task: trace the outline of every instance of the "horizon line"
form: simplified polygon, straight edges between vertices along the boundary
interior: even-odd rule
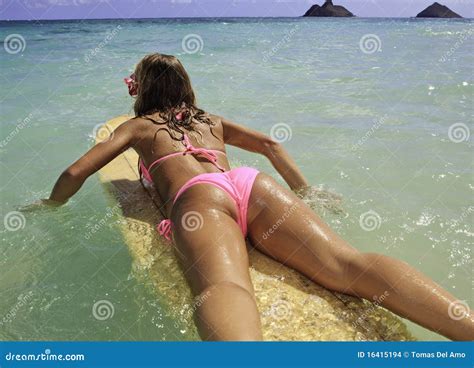
[[[100,20],[141,20],[164,19],[168,20],[173,19],[225,19],[246,18],[279,19],[277,18],[297,19],[301,18],[318,19],[322,18],[327,19],[368,19],[366,18],[375,19],[417,19],[428,20],[432,19],[447,20],[445,19],[454,20],[469,20],[474,19],[469,17],[455,18],[418,18],[415,16],[400,17],[402,16],[390,17],[368,16],[360,17],[362,16],[344,17],[320,17],[299,15],[301,16],[222,16],[214,17],[210,16],[206,17],[182,16],[184,17],[142,17],[120,18],[64,18],[24,19],[0,19],[0,21],[10,22],[21,21],[26,21],[30,22],[39,21],[71,21],[75,20],[77,21]]]

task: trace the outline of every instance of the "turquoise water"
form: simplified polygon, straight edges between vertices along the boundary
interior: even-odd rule
[[[311,182],[341,194],[346,215],[323,214],[327,221],[346,239],[362,251],[379,252],[398,257],[416,267],[472,306],[473,169],[472,140],[469,136],[473,126],[473,23],[468,20],[457,21],[400,19],[294,19],[129,20],[0,23],[0,37],[18,34],[1,51],[1,186],[2,212],[0,272],[0,339],[136,340],[187,339],[187,329],[169,317],[160,299],[147,284],[146,271],[133,269],[129,252],[118,230],[119,213],[94,175],[68,205],[56,211],[19,215],[14,212],[18,207],[48,195],[59,173],[91,146],[94,127],[112,117],[131,112],[131,101],[122,80],[144,54],[156,51],[178,55],[191,75],[201,107],[280,138]],[[275,173],[263,158],[231,149],[233,159]],[[443,339],[438,335],[410,324],[412,330],[419,339]]]

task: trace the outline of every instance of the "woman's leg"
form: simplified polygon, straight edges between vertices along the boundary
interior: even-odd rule
[[[474,340],[474,319],[470,312],[461,321],[450,318],[450,311],[457,299],[431,280],[404,262],[379,254],[359,252],[334,233],[320,218],[295,195],[281,186],[266,174],[259,174],[252,190],[248,217],[250,237],[255,247],[284,264],[296,269],[315,282],[329,289],[361,297],[372,301],[376,298],[382,300],[381,304],[388,309],[425,327],[455,340]]]
[[[248,257],[245,241],[239,227],[234,219],[236,215],[235,205],[226,193],[210,185],[196,185],[187,190],[173,208],[172,218],[174,239],[183,269],[196,301],[195,320],[202,340],[262,340],[259,312],[256,305],[253,287],[250,279]]]

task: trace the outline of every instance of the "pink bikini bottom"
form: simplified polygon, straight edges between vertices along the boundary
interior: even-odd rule
[[[253,168],[247,167],[242,167],[219,173],[206,173],[195,176],[184,184],[174,197],[173,205],[183,192],[194,185],[201,184],[209,184],[219,188],[228,193],[235,203],[238,211],[238,217],[237,222],[245,238],[247,235],[247,212],[251,190],[256,177],[259,171]],[[161,235],[165,237],[167,240],[171,240],[172,230],[172,224],[170,219],[164,219],[157,225],[157,229]]]

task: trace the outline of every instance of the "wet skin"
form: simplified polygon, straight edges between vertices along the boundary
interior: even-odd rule
[[[461,320],[452,320],[448,312],[457,299],[431,280],[404,262],[380,254],[360,252],[336,234],[308,207],[291,191],[283,187],[266,174],[260,173],[256,179],[251,193],[247,218],[250,242],[254,247],[276,260],[300,272],[316,283],[329,289],[371,300],[387,292],[389,296],[383,300],[382,305],[397,314],[454,340],[474,340],[474,319],[469,310]],[[151,171],[155,187],[164,205],[164,212],[173,222],[173,238],[177,255],[194,296],[202,300],[194,315],[201,337],[206,340],[261,340],[262,336],[259,316],[249,272],[249,264],[246,243],[238,224],[235,204],[225,192],[210,184],[198,184],[186,190],[173,206],[171,200],[182,185],[196,175],[220,171],[207,160],[194,155],[181,155],[168,159]],[[167,130],[155,131],[167,125],[157,126],[147,119],[137,118],[126,122],[116,129],[109,139],[95,146],[63,172],[55,185],[47,204],[61,205],[77,192],[87,178],[127,149],[132,148],[137,151],[147,167],[155,160],[170,153],[185,150],[182,142],[171,139]],[[197,133],[187,132],[194,146],[225,151],[225,144],[231,145],[266,156],[293,191],[307,187],[308,183],[294,162],[282,146],[265,135],[217,116],[211,116],[215,124],[211,130],[207,124],[196,124]],[[183,225],[183,216],[191,211],[199,213],[202,226],[192,230]],[[230,169],[226,156],[220,153],[217,160],[221,166]],[[275,229],[270,235],[268,229]]]

